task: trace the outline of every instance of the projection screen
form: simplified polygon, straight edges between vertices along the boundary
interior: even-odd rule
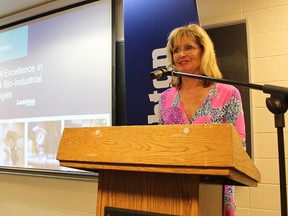
[[[59,166],[56,156],[61,135],[65,127],[77,127],[110,126],[112,122],[112,59],[113,54],[112,19],[112,6],[111,0],[101,0],[59,12],[0,31],[0,167],[39,170],[76,171],[71,169]]]

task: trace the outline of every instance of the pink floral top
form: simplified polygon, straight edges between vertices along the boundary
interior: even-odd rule
[[[176,88],[173,87],[168,89],[161,94],[159,102],[159,124],[195,124],[218,123],[230,123],[234,125],[243,141],[245,141],[246,136],[245,129],[244,114],[243,116],[242,101],[241,96],[239,90],[235,87],[231,85],[223,84],[218,83],[213,86],[206,97],[201,106],[194,115],[192,119],[188,119],[185,113],[184,108],[180,101],[180,97],[179,93]]]
[[[159,124],[197,124],[220,123],[230,123],[234,125],[240,136],[242,140],[243,146],[246,149],[246,144],[245,139],[246,139],[244,115],[243,113],[241,96],[239,90],[235,87],[231,85],[216,83],[210,90],[207,96],[200,107],[191,119],[188,119],[185,113],[184,108],[180,100],[180,96],[178,90],[173,87],[168,89],[161,94],[159,101]],[[224,216],[230,216],[235,215],[235,205],[234,196],[235,194],[233,186],[224,186]]]

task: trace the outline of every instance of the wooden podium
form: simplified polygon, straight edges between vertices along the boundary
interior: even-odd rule
[[[99,180],[97,198],[97,216],[159,215],[210,216],[222,215],[222,185],[227,184],[249,186],[256,186],[260,180],[260,173],[242,146],[241,139],[233,126],[229,124],[208,124],[206,125],[160,125],[138,126],[119,126],[84,128],[68,128],[64,129],[57,156],[61,166],[69,167],[99,172]]]

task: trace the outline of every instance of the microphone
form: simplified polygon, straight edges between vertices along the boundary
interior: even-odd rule
[[[169,66],[161,68],[159,68],[156,70],[150,73],[149,77],[152,79],[159,79],[163,77],[165,77],[172,74],[172,72],[176,71],[175,70],[175,66],[173,65],[169,65]]]

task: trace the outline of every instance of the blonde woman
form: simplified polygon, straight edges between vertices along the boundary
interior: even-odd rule
[[[244,116],[242,106],[242,100],[238,89],[231,85],[216,83],[194,79],[187,77],[182,77],[172,76],[172,87],[163,92],[160,97],[159,104],[159,124],[196,124],[219,123],[230,123],[234,125],[242,139],[243,147],[246,148],[245,137],[246,139]],[[176,71],[217,78],[222,78],[222,75],[218,67],[213,43],[205,30],[196,24],[191,24],[174,29],[169,35],[167,45],[167,54],[169,63],[175,66]],[[226,185],[224,188],[224,199],[223,216],[231,216],[235,215],[235,204],[234,195],[235,197],[234,187]]]

